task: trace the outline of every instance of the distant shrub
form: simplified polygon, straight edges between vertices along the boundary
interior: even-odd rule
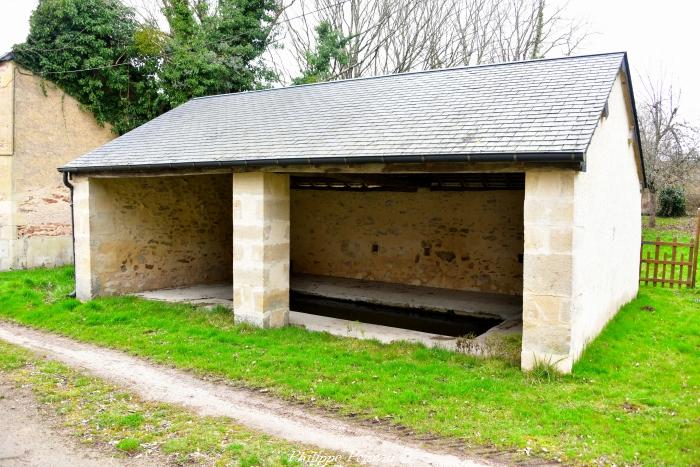
[[[663,217],[678,217],[686,215],[686,197],[684,189],[681,187],[672,186],[670,187],[666,187],[662,189],[659,195],[659,208],[657,214]]]

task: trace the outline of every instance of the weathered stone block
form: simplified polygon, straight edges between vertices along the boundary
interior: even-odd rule
[[[527,224],[544,225],[553,225],[569,226],[573,220],[574,216],[574,206],[572,200],[560,199],[547,200],[542,198],[530,199],[526,199],[524,210],[524,216]]]
[[[40,236],[28,237],[24,239],[23,267],[31,268],[40,267],[54,267],[60,265],[73,263],[72,252],[72,236],[63,235],[61,236]]]
[[[523,289],[525,294],[535,294],[563,296],[570,297],[572,292],[572,285],[573,257],[571,253],[543,254],[530,254],[527,250],[524,256],[523,275],[524,284]]]
[[[571,322],[572,300],[568,297],[562,297],[531,294],[527,292],[524,296],[523,319],[529,327],[535,328],[541,326],[556,326],[561,325],[568,326]]]
[[[570,170],[560,170],[552,169],[550,170],[531,170],[526,172],[526,184],[527,196],[530,198],[541,198],[551,200],[562,198],[571,200],[574,193],[574,186],[575,172]]]

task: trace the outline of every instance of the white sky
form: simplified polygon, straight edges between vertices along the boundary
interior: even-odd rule
[[[692,0],[581,0],[550,0],[557,4],[568,3],[567,14],[575,18],[579,18],[587,22],[592,33],[577,53],[593,53],[615,51],[628,51],[636,94],[640,100],[645,90],[641,78],[649,76],[654,80],[663,79],[681,90],[681,113],[695,124],[700,126],[700,68],[698,53],[700,42],[700,27],[697,22],[700,17],[700,2]],[[13,44],[23,41],[28,33],[30,13],[39,0],[0,0],[0,54],[10,50]]]

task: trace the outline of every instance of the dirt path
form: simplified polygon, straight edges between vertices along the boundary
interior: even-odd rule
[[[408,441],[387,433],[379,433],[367,428],[334,418],[321,415],[267,396],[247,390],[204,381],[185,372],[152,364],[123,353],[77,342],[69,339],[7,323],[0,322],[0,339],[46,355],[51,358],[122,386],[148,400],[179,404],[191,408],[201,415],[227,416],[246,426],[289,441],[313,445],[326,449],[347,453],[363,463],[374,465],[437,466],[481,466],[496,465],[491,462],[425,449],[416,442]]]
[[[5,380],[0,374],[0,440],[0,466],[7,467],[48,466],[61,467],[120,467],[124,466],[137,467],[156,466],[152,459],[127,459],[111,457],[91,447],[76,444],[58,427],[56,421],[40,411],[31,391],[26,388],[20,388]]]

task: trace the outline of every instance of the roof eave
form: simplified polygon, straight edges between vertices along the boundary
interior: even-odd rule
[[[641,135],[638,122],[638,117],[632,83],[632,80],[626,51],[623,56],[622,69],[627,78],[627,85],[631,103],[634,128],[634,133],[639,154],[642,174],[642,184],[643,188],[647,188],[647,180],[645,167],[643,150],[641,142]]]
[[[260,167],[298,165],[349,165],[379,163],[387,164],[396,163],[456,162],[477,162],[496,163],[513,162],[536,163],[578,163],[582,169],[584,161],[584,152],[539,152],[537,153],[496,153],[425,155],[383,156],[326,157],[314,158],[309,157],[287,158],[268,158],[237,160],[169,163],[122,165],[92,166],[65,166],[58,168],[58,172],[79,173],[141,171],[223,168],[230,167]]]

